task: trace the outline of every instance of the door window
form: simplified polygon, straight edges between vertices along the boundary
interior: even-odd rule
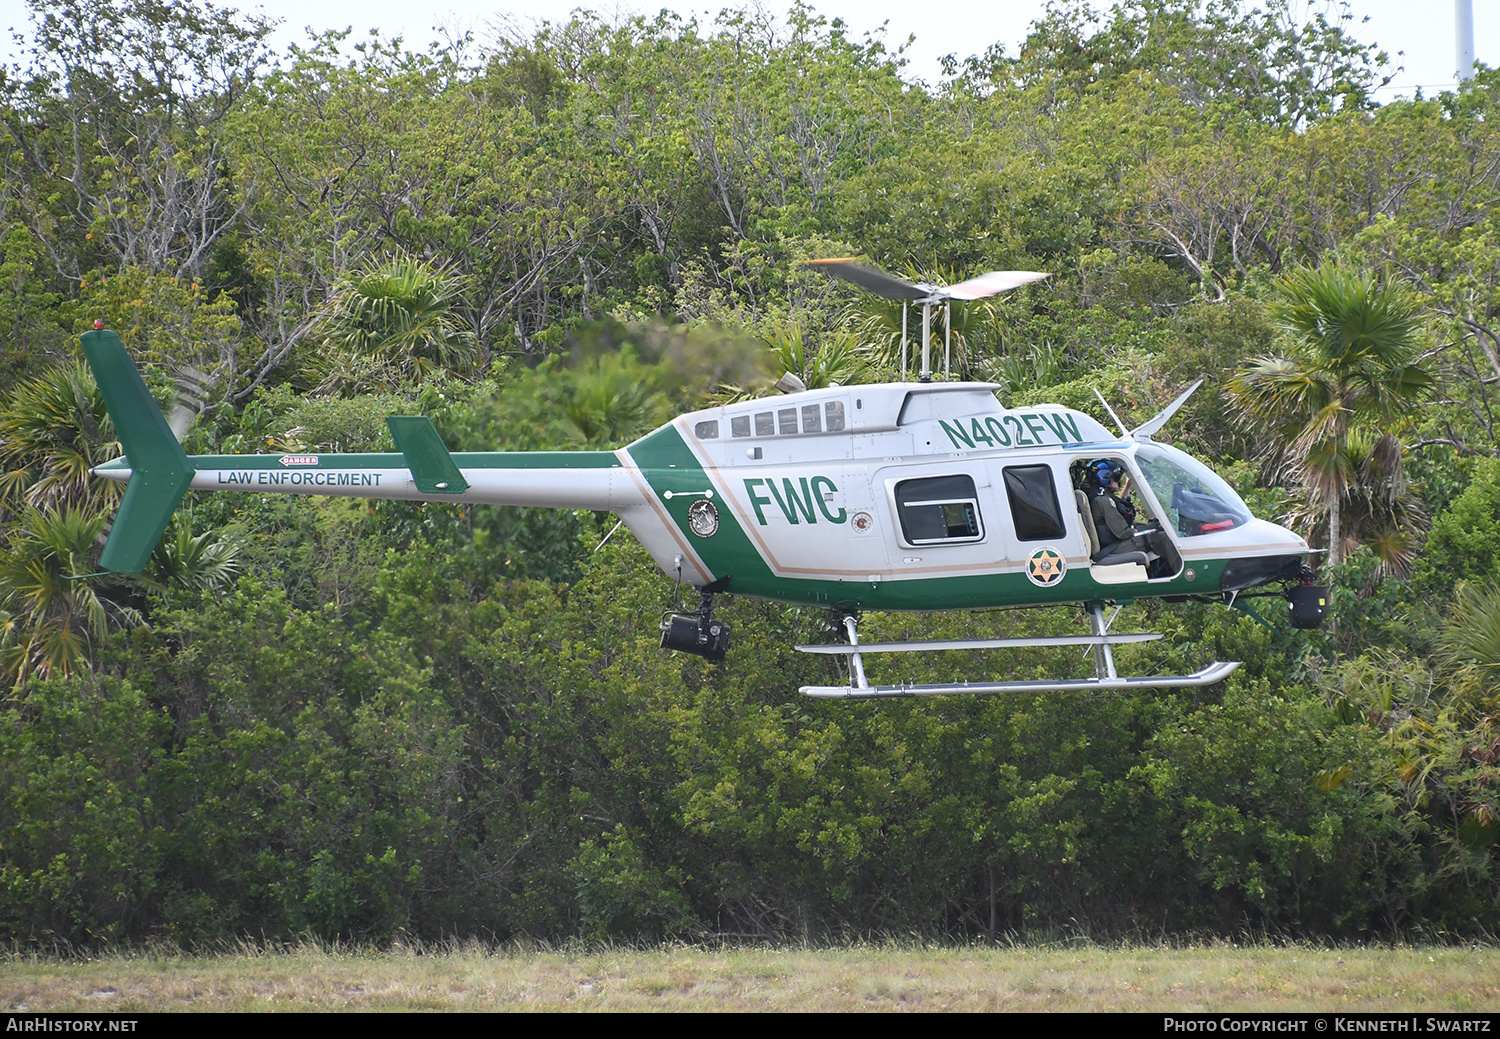
[[[973,479],[966,475],[955,475],[902,481],[896,484],[895,493],[898,514],[904,538],[909,545],[920,545],[977,542],[984,537]]]
[[[1056,540],[1065,537],[1065,530],[1059,506],[1051,467],[1046,465],[1005,467],[1003,475],[1018,539],[1022,541]]]

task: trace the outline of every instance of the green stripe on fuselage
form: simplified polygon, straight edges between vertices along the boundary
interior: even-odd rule
[[[674,425],[667,424],[625,448],[662,507],[716,579],[732,574],[731,590],[737,593],[770,598],[800,598],[794,586],[804,584],[776,577],[737,521],[732,511],[715,490],[715,502],[719,517],[719,528],[712,537],[701,538],[691,533],[688,522],[688,509],[702,497],[701,491],[714,489],[706,472],[685,443]],[[669,500],[664,496],[669,490],[675,496]],[[809,597],[808,602],[827,601]]]
[[[390,469],[407,469],[405,455],[398,453],[322,454],[315,452],[300,453],[288,451],[281,455],[212,455],[190,456],[189,461],[199,470]],[[612,452],[455,452],[451,457],[460,469],[593,469],[619,467],[620,463]],[[317,457],[317,463],[282,464],[281,457]],[[129,468],[128,460],[117,460],[104,467]]]

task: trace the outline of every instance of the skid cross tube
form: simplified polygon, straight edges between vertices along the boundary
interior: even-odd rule
[[[1110,645],[1103,637],[1107,634],[1108,624],[1104,619],[1102,605],[1095,603],[1088,608],[1092,633],[1099,639],[1094,648],[1096,676],[1102,682],[1106,680],[1113,681],[1118,679]]]

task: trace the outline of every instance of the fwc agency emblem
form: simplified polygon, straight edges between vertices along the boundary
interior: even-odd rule
[[[690,506],[688,512],[688,519],[689,527],[695,535],[706,538],[714,535],[719,527],[719,518],[717,509],[713,503],[701,498]]]

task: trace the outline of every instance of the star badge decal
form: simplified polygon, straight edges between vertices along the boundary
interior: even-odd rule
[[[1050,547],[1044,547],[1032,553],[1027,562],[1027,576],[1033,584],[1043,587],[1049,587],[1059,582],[1065,574],[1067,567],[1066,560],[1058,550]]]

